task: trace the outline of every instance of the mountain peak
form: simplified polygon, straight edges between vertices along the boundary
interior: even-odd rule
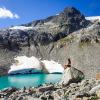
[[[16,46],[17,42],[21,41],[26,41],[27,41],[28,45],[30,45],[29,42],[31,39],[38,42],[39,43],[43,44],[47,44],[53,41],[56,41],[62,38],[63,38],[68,35],[75,31],[80,29],[88,25],[87,20],[86,21],[84,15],[80,13],[80,11],[73,7],[67,7],[60,13],[58,14],[60,15],[51,16],[45,19],[41,19],[39,20],[33,21],[29,23],[18,26],[11,27],[7,30],[9,30],[9,33],[6,29],[6,31],[1,31],[0,34],[5,33],[5,35],[8,34],[7,37],[8,37],[8,44],[9,42],[9,41]],[[18,38],[16,42],[12,43],[13,40],[14,42],[16,38]],[[14,46],[12,45],[11,47],[13,48]],[[9,40],[9,38],[10,38],[12,39]],[[2,34],[1,38],[3,36]],[[21,46],[23,43],[21,45],[21,42],[20,42]],[[26,38],[21,38],[24,37]],[[30,40],[29,38],[30,36]],[[6,38],[5,40],[7,40]]]
[[[85,20],[85,18],[83,14],[81,14],[81,12],[74,7],[67,7],[60,13],[59,17],[60,16],[66,20],[69,18],[73,18],[73,17]]]
[[[85,17],[82,13],[81,15],[81,12],[74,7],[66,7],[63,11],[58,14],[57,14],[53,16],[49,16],[49,17],[45,19],[41,19],[39,20],[33,21],[27,24],[25,24],[23,25],[30,26],[34,26],[43,24],[47,22],[53,22],[58,24],[64,22],[68,22],[68,20],[72,20],[81,21],[79,22],[84,21],[85,21]]]
[[[66,7],[63,12],[66,13],[73,13],[71,14],[76,13],[80,14],[80,11],[78,10],[74,7]]]

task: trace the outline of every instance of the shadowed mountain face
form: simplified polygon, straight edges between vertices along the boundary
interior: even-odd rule
[[[32,41],[32,43],[36,42],[34,43],[39,43],[43,45],[46,44],[50,44],[48,43],[54,42],[62,38],[63,38],[72,32],[76,31],[77,30],[87,26],[88,22],[87,20],[86,22],[84,15],[81,14],[78,10],[73,7],[69,7],[71,8],[65,8],[64,11],[63,11],[58,15],[49,17],[45,19],[41,20],[34,21],[30,23],[22,25],[23,26],[18,26],[17,28],[16,28],[12,27],[7,29],[0,30],[0,42],[1,46],[2,46],[9,49],[19,49],[19,47],[25,45],[30,46]],[[18,27],[27,27],[27,29],[22,29],[18,28]]]
[[[0,60],[1,68],[0,66],[1,75],[4,70],[5,72],[6,73],[7,73],[6,68],[8,71],[8,66],[13,62],[13,58],[16,56],[20,56],[24,55],[29,56],[35,56],[44,59],[48,59],[48,60],[52,59],[61,63],[62,64],[66,62],[67,58],[71,58],[73,66],[79,69],[84,72],[87,77],[94,77],[96,72],[100,71],[99,67],[100,63],[100,55],[99,57],[100,51],[100,43],[99,45],[100,39],[100,23],[97,21],[92,22],[85,19],[84,15],[79,12],[81,11],[79,11],[73,7],[67,7],[69,8],[65,8],[64,11],[63,11],[57,15],[48,17],[48,18],[40,20],[38,20],[25,24],[4,29],[0,29]],[[3,69],[3,67],[4,65],[8,65]]]
[[[41,20],[34,21],[30,23],[24,25],[27,26],[32,26],[34,30],[38,30],[36,31],[41,32],[52,33],[54,35],[60,33],[60,35],[65,36],[72,32],[81,28],[87,26],[87,21],[85,19],[84,15],[81,14],[80,11],[79,11],[73,7],[67,7],[69,8],[65,8],[64,11],[63,11],[57,15],[48,17],[48,18]]]

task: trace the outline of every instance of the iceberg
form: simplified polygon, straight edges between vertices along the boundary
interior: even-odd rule
[[[52,60],[50,61],[46,60],[42,60],[44,61],[40,61],[44,64],[45,70],[43,70],[47,73],[63,73],[64,69],[62,65],[57,62],[56,62]]]
[[[8,74],[16,74],[20,73],[18,74],[31,73],[36,73],[41,72],[42,66],[41,65],[41,61],[40,63],[39,59],[36,59],[38,58],[31,56],[33,57],[20,56],[15,58],[14,57],[15,63],[14,64],[10,66],[10,71],[9,69]]]
[[[45,60],[41,61],[37,58],[33,56],[31,57],[21,56],[19,56],[15,58],[14,57],[15,63],[10,66],[10,71],[9,69],[8,74],[18,74],[33,73],[63,73],[64,69],[62,65],[57,62],[56,62],[52,60],[51,61]]]

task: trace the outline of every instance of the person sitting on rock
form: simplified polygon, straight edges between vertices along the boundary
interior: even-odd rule
[[[63,71],[61,82],[60,80],[59,84],[66,85],[70,84],[71,83],[76,83],[81,81],[84,77],[84,73],[77,69],[73,67],[72,67],[70,58],[68,58],[68,64],[65,64],[64,67],[64,73]]]
[[[71,67],[71,61],[69,57],[68,59],[68,64],[66,64],[64,65],[64,69],[68,68],[66,67]]]

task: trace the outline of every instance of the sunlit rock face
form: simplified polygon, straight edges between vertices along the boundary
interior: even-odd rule
[[[21,56],[17,56],[19,57],[13,58],[15,59],[15,63],[12,65],[11,66],[9,71],[8,74],[17,74],[32,73],[62,73],[63,72],[63,68],[61,64],[58,64],[58,63],[54,61],[50,61],[46,60],[41,61],[37,58],[33,56],[31,57]]]
[[[73,67],[69,67],[65,69],[61,80],[60,83],[61,84],[67,84],[65,85],[75,82],[79,82],[83,79],[84,79],[85,76],[84,73],[77,69]],[[67,77],[66,78],[66,76],[67,76]]]

